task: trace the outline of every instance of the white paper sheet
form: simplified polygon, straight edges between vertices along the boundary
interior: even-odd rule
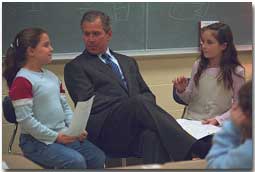
[[[94,96],[92,96],[89,100],[81,102],[77,102],[77,104],[73,114],[72,120],[70,125],[69,128],[64,129],[62,132],[64,134],[72,136],[77,136],[81,134],[81,132],[85,130],[87,123],[91,110],[93,102]]]
[[[213,125],[207,124],[202,124],[201,121],[192,120],[184,119],[177,119],[177,121],[182,127],[187,132],[192,136],[197,139],[200,139],[206,136],[213,134],[217,132],[222,128]]]
[[[8,169],[9,169],[9,168],[6,162],[4,161],[2,161],[2,169],[5,169],[3,170]]]

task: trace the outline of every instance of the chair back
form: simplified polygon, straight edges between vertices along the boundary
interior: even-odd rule
[[[3,113],[5,118],[8,122],[17,124],[15,111],[11,100],[9,96],[5,96],[7,97],[4,97],[4,99],[2,103],[3,107],[2,105],[3,109]]]
[[[176,91],[177,91],[175,87],[173,87],[173,94],[172,92],[173,96],[173,97],[176,103],[187,106],[187,102],[186,104],[177,94]]]
[[[173,98],[175,101],[177,103],[185,106],[182,114],[181,118],[185,118],[184,117],[186,111],[186,107],[188,104],[183,101],[177,94],[176,91],[177,91],[175,87],[173,85],[173,93],[172,91]],[[188,78],[188,83],[190,80],[190,78]]]

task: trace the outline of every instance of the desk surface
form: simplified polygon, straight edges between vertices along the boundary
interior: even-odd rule
[[[141,165],[132,166],[122,167],[118,167],[114,169],[206,169],[206,161],[204,160],[193,160],[191,161],[187,161],[171,162],[160,165],[161,164],[157,164]]]

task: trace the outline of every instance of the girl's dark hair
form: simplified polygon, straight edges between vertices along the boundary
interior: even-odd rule
[[[252,129],[253,131],[252,122],[252,80],[249,80],[248,82],[243,85],[240,89],[238,93],[238,104],[245,116],[248,118],[247,123],[242,126],[243,128],[243,134],[245,138],[251,138],[252,136]]]
[[[252,80],[249,80],[248,82],[243,85],[240,89],[238,93],[238,103],[243,112],[245,112],[246,115],[251,119],[252,119]]]
[[[26,55],[28,47],[35,48],[38,44],[39,43],[41,34],[46,33],[48,33],[46,31],[40,28],[26,28],[18,33],[15,37],[9,48],[8,48],[4,62],[4,66],[3,77],[6,79],[8,87],[10,88],[15,77],[17,73],[24,64],[25,64],[26,60]]]
[[[210,25],[206,26],[201,29],[201,33],[202,33],[208,30],[216,31],[215,37],[218,42],[222,45],[222,44],[226,43],[226,48],[223,52],[223,54],[220,61],[220,72],[218,76],[218,82],[222,81],[223,79],[224,87],[228,89],[233,89],[233,84],[232,73],[233,73],[238,76],[243,78],[243,76],[238,75],[235,70],[237,66],[239,66],[243,67],[239,61],[237,56],[237,52],[233,41],[233,36],[232,32],[230,28],[227,24],[221,23],[215,23]],[[194,77],[194,81],[196,86],[200,85],[199,84],[199,80],[202,73],[208,66],[209,62],[209,60],[204,56],[203,51],[201,51],[199,64],[198,66],[198,70]]]

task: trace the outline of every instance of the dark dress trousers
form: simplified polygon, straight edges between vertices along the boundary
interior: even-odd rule
[[[157,105],[155,97],[143,79],[139,71],[137,63],[134,59],[124,55],[118,54],[112,51],[111,54],[117,59],[125,78],[127,85],[127,89],[121,80],[112,70],[112,69],[100,60],[97,55],[92,55],[85,50],[82,54],[78,56],[65,65],[64,72],[65,83],[68,91],[75,105],[79,101],[84,101],[95,95],[93,104],[86,130],[88,131],[88,139],[104,150],[106,154],[121,156],[134,155],[142,156],[144,159],[144,163],[163,163],[169,161],[175,161],[184,160],[192,145],[196,140],[182,129],[173,117]]]

